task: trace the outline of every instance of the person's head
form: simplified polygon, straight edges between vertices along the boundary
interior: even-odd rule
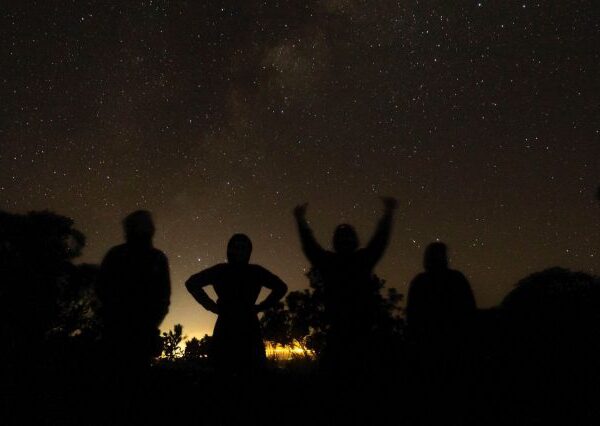
[[[448,268],[447,247],[443,242],[435,242],[428,245],[425,251],[424,258],[424,266],[425,270],[429,271],[440,270]]]
[[[247,235],[243,234],[234,234],[230,239],[227,246],[227,258],[229,263],[234,264],[245,264],[249,263],[250,258],[252,250],[252,243],[250,239]]]
[[[334,232],[333,239],[333,247],[336,252],[343,254],[347,253],[351,253],[357,250],[359,246],[359,242],[358,237],[355,230],[353,226],[348,224],[342,224],[337,226]]]
[[[155,233],[155,229],[151,213],[145,210],[138,210],[128,215],[123,221],[123,226],[126,240],[130,242],[137,241],[142,241],[147,242],[151,241]]]

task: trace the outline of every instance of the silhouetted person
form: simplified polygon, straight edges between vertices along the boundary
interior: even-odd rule
[[[104,325],[104,341],[112,352],[110,356],[119,357],[126,361],[140,365],[146,364],[154,357],[160,355],[161,348],[159,327],[168,311],[170,295],[170,281],[168,261],[164,253],[152,246],[155,229],[151,215],[148,211],[139,210],[130,214],[123,221],[126,242],[109,250],[101,264],[100,277],[97,292],[102,305],[101,315]]]
[[[236,374],[257,371],[263,366],[266,359],[265,350],[257,314],[275,305],[287,293],[287,285],[278,277],[261,266],[249,263],[253,244],[245,234],[235,234],[230,239],[227,248],[227,263],[222,263],[206,269],[190,277],[186,283],[186,288],[204,308],[218,315],[213,334],[213,353],[217,367],[221,372],[226,371]],[[255,304],[263,286],[272,291],[263,302]],[[212,284],[217,296],[217,301],[212,300],[203,289]]]
[[[466,326],[467,322],[471,320],[476,310],[475,300],[469,282],[462,273],[448,267],[447,248],[445,244],[441,242],[430,243],[426,249],[424,257],[424,264],[425,272],[419,274],[411,282],[408,295],[406,318],[408,326],[413,337],[419,341],[444,339]]]
[[[297,206],[294,211],[299,231],[303,251],[308,259],[321,276],[323,282],[324,314],[328,329],[325,345],[321,359],[321,365],[326,370],[337,372],[360,367],[357,363],[367,360],[369,345],[379,301],[378,296],[378,281],[373,278],[373,269],[382,256],[388,244],[393,216],[397,203],[394,198],[382,198],[385,208],[384,214],[380,221],[374,234],[365,248],[359,248],[359,241],[355,230],[351,225],[341,224],[335,229],[333,237],[333,251],[326,250],[318,244],[305,218],[307,204]]]
[[[425,272],[418,274],[410,284],[406,311],[407,331],[412,343],[411,360],[412,395],[415,400],[411,405],[418,419],[425,424],[467,424],[466,416],[472,414],[471,400],[473,358],[471,346],[470,331],[476,312],[476,304],[469,282],[462,273],[448,267],[447,248],[443,242],[433,242],[426,248],[424,258]]]

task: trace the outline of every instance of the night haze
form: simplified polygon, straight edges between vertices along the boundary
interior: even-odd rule
[[[522,276],[556,265],[599,274],[600,206],[596,197],[600,176],[600,65],[597,7],[592,1],[530,2],[448,2],[434,6],[417,2],[332,0],[268,2],[246,1],[25,2],[8,0],[0,12],[0,209],[15,213],[47,209],[70,217],[88,238],[81,262],[99,263],[109,248],[123,241],[121,220],[133,210],[150,209],[156,221],[155,245],[169,257],[172,283],[171,307],[162,329],[181,322],[188,336],[211,334],[216,316],[199,307],[183,286],[188,276],[225,259],[227,239],[236,232],[246,233],[253,241],[252,262],[265,266],[295,290],[308,287],[308,264],[301,251],[291,209],[308,201],[307,217],[320,244],[329,248],[335,225],[346,222],[356,225],[362,245],[368,241],[382,212],[381,196],[395,196],[399,202],[391,243],[375,272],[404,294],[412,277],[422,269],[422,255],[427,244],[438,239],[449,245],[451,263],[469,278],[479,307],[496,306]]]

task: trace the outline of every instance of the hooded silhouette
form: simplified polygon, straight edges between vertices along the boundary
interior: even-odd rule
[[[468,281],[463,274],[448,267],[447,248],[443,242],[433,242],[426,248],[424,256],[424,272],[417,275],[410,284],[406,311],[407,330],[411,344],[409,353],[411,366],[408,381],[414,400],[411,408],[419,417],[423,424],[440,424],[446,422],[452,424],[469,424],[464,416],[471,413],[467,406],[468,401],[473,400],[473,363],[470,330],[476,311],[475,300]]]
[[[235,374],[251,372],[260,369],[266,360],[265,351],[257,315],[258,313],[275,305],[287,292],[287,285],[279,278],[261,266],[249,263],[252,247],[250,239],[245,234],[235,234],[230,239],[227,248],[227,263],[217,264],[190,277],[186,283],[186,287],[198,303],[208,310],[218,315],[213,334],[213,352],[217,368],[222,371],[227,370]],[[263,302],[255,304],[262,287],[272,290]],[[210,298],[203,288],[208,285],[212,285],[218,298],[216,302]]]
[[[117,350],[119,354],[135,362],[146,363],[153,357],[160,355],[160,337],[159,326],[168,311],[170,295],[170,282],[168,261],[164,253],[153,247],[152,241],[155,230],[151,214],[147,211],[142,210],[131,213],[123,221],[126,242],[109,250],[101,265],[97,293],[102,305],[101,314],[104,325],[104,339],[107,344]]]
[[[476,309],[476,303],[469,282],[462,273],[448,267],[447,248],[445,244],[441,242],[430,243],[426,249],[424,257],[424,264],[425,272],[421,273],[414,278],[410,285],[407,304],[407,324],[413,336],[418,340],[444,340],[461,331],[474,316]]]
[[[324,250],[317,242],[305,218],[307,204],[297,206],[294,211],[297,223],[303,251],[308,259],[321,276],[323,283],[324,315],[328,328],[325,345],[321,359],[321,365],[326,369],[344,370],[342,363],[354,364],[364,355],[353,352],[365,347],[372,332],[379,301],[377,280],[373,278],[373,269],[382,256],[388,244],[394,211],[398,202],[392,198],[381,198],[386,208],[374,234],[365,248],[359,248],[359,240],[355,230],[351,225],[343,224],[336,227],[333,237],[333,251]]]

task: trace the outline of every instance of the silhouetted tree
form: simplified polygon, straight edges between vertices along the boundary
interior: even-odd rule
[[[592,345],[588,348],[595,347],[595,343],[600,336],[600,278],[581,272],[573,272],[559,267],[549,269],[530,275],[519,282],[513,291],[506,296],[501,305],[505,315],[515,327],[513,331],[523,337],[523,343],[531,344],[543,352],[552,348],[552,356],[571,356],[576,348],[572,345]],[[548,359],[548,353],[544,358]]]
[[[291,327],[291,317],[283,302],[278,302],[277,304],[264,312],[260,320],[262,330],[264,339],[276,345],[288,345],[292,343],[292,339],[290,331]],[[288,295],[296,292],[290,292]]]
[[[183,335],[183,326],[180,324],[175,324],[172,330],[167,331],[162,333],[161,339],[162,345],[162,354],[167,360],[172,361],[184,355],[184,351],[181,347],[181,344],[185,338]]]
[[[306,350],[313,351],[319,357],[325,345],[329,325],[326,319],[323,292],[323,281],[319,272],[315,269],[311,269],[307,274],[309,281],[310,288],[305,290],[290,292],[285,299],[285,301],[266,311],[261,319],[261,324],[265,338],[275,344],[286,345],[296,344]],[[373,275],[371,285],[375,288],[373,315],[370,332],[370,339],[358,341],[359,347],[349,345],[345,350],[350,351],[369,351],[381,346],[391,344],[402,336],[403,330],[403,321],[401,317],[401,309],[399,305],[403,297],[395,288],[388,288],[386,294],[381,294],[385,285],[385,281]]]
[[[582,419],[582,415],[591,415],[597,393],[597,384],[600,379],[600,282],[600,277],[556,267],[535,273],[525,278],[506,296],[501,305],[504,327],[502,332],[506,349],[503,362],[509,367],[504,373],[502,378],[507,389],[506,394],[513,395],[516,401],[526,398],[530,402],[524,407],[527,411],[522,416],[534,416],[548,421],[567,417],[574,424],[594,424],[588,418]]]
[[[101,323],[98,317],[99,303],[95,289],[99,273],[99,269],[98,265],[86,264],[76,265],[67,284],[61,283],[58,300],[59,314],[58,321],[52,331],[55,335],[85,337],[96,339],[100,336],[101,330]]]
[[[210,358],[212,353],[212,337],[207,335],[200,339],[195,338],[195,337],[185,343],[184,358],[187,360],[205,360]]]
[[[63,311],[74,299],[69,296],[79,293],[76,267],[71,263],[72,259],[79,256],[85,244],[85,236],[73,226],[73,220],[47,211],[30,213],[23,215],[0,212],[0,331],[3,344],[0,357],[17,362],[22,362],[32,356],[37,357],[50,331],[61,326]]]

